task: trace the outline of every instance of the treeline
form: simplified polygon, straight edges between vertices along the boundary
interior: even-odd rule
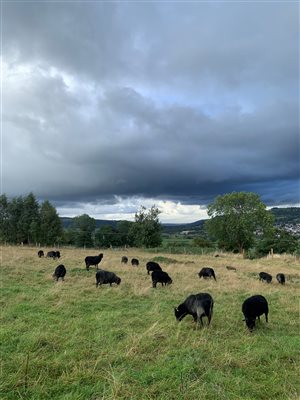
[[[86,214],[73,218],[72,223],[68,229],[64,229],[55,207],[47,200],[40,204],[32,192],[25,196],[19,196],[9,200],[6,195],[0,196],[0,242],[11,244],[23,244],[47,246],[72,245],[77,247],[96,248],[121,247],[158,248],[162,243],[162,228],[158,217],[160,212],[154,205],[148,211],[144,206],[136,213],[134,222],[124,221],[118,222],[116,226],[104,225],[97,229],[95,219]],[[258,195],[254,193],[240,192],[234,193],[218,196],[213,203],[208,206],[208,214],[212,217],[205,222],[203,234],[193,238],[192,246],[209,249],[218,249],[246,254],[251,258],[263,256],[270,252],[300,254],[300,245],[299,238],[273,226],[274,219],[271,213],[266,210],[266,206],[261,202]],[[179,247],[179,242],[174,242],[174,246]],[[182,244],[187,247],[186,239]]]
[[[104,225],[96,230],[96,220],[86,214],[74,218],[70,227],[65,230],[65,243],[71,245],[78,247],[97,247],[101,248],[116,247],[158,247],[162,242],[162,229],[158,218],[159,210],[154,206],[147,210],[144,206],[136,213],[134,222],[124,221],[119,221],[116,227],[109,225]]]
[[[68,229],[63,229],[62,223],[54,206],[47,200],[40,205],[33,193],[30,193],[26,196],[21,196],[13,198],[9,200],[5,194],[0,197],[0,239],[1,243],[15,244],[38,244],[44,246],[73,245],[77,247],[98,247],[100,248],[132,246],[139,247],[156,247],[160,245],[162,241],[161,233],[162,229],[158,218],[159,210],[154,206],[147,210],[143,207],[136,213],[134,222],[120,221],[115,228],[109,225],[105,225],[96,230],[96,220],[86,214],[74,218],[71,225]]]
[[[40,205],[33,194],[30,193],[26,196],[13,197],[10,201],[5,194],[0,196],[0,239],[2,243],[19,244],[32,244],[39,243],[45,245],[50,245],[62,243],[64,234],[61,222],[56,210],[47,199]]]

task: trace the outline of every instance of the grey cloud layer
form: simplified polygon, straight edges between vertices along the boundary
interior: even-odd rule
[[[3,41],[5,69],[3,89],[3,145],[4,191],[14,195],[32,190],[40,196],[66,201],[110,199],[115,195],[173,198],[192,203],[199,201],[205,204],[217,194],[235,190],[255,190],[271,203],[296,203],[299,199],[299,156],[298,75],[299,39],[297,9],[296,3],[191,3],[187,5],[162,3],[26,3],[4,3],[3,8]]]

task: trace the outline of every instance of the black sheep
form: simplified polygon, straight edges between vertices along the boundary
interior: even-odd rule
[[[152,261],[148,261],[150,262],[147,262],[146,267],[148,275],[149,275],[151,271],[162,271],[162,269],[158,263]]]
[[[97,271],[98,269],[98,265],[101,261],[103,257],[103,255],[102,253],[97,256],[88,256],[85,258],[85,262],[87,271],[89,271],[89,267],[92,266],[96,266]]]
[[[245,300],[242,306],[242,311],[244,315],[245,319],[244,320],[249,330],[251,331],[253,330],[255,326],[255,322],[256,318],[258,318],[260,322],[260,316],[265,313],[266,322],[268,322],[268,312],[269,312],[267,299],[261,295],[255,295],[250,297]]]
[[[53,274],[53,278],[55,278],[57,282],[60,277],[64,282],[64,277],[66,274],[66,267],[65,269],[64,265],[61,265],[57,266]]]
[[[285,283],[285,275],[282,273],[278,273],[276,276],[277,281],[281,284],[284,285]]]
[[[174,308],[176,320],[180,321],[187,315],[192,315],[195,322],[201,323],[201,327],[203,325],[202,317],[208,317],[208,325],[210,324],[213,312],[213,307],[214,303],[213,299],[211,295],[207,293],[199,293],[197,294],[188,296],[184,302],[180,304],[175,310]]]
[[[38,252],[38,256],[39,258],[44,257],[44,253],[43,250],[39,250]]]
[[[268,283],[271,283],[272,279],[272,276],[269,274],[265,272],[260,272],[259,275],[259,279],[260,281],[264,281]]]
[[[139,260],[135,258],[132,258],[131,263],[132,266],[139,266]]]
[[[96,289],[100,284],[100,286],[103,284],[110,284],[111,287],[112,285],[112,283],[116,283],[118,286],[121,282],[121,278],[118,277],[115,273],[103,270],[100,270],[96,272]]]
[[[157,270],[158,271],[153,271],[151,276],[153,288],[156,288],[157,283],[161,283],[163,285],[161,286],[172,284],[172,280],[168,274],[166,272]]]
[[[205,267],[201,269],[198,274],[199,278],[203,277],[204,279],[213,277],[216,282],[216,279],[215,274],[213,269],[209,267]]]
[[[121,260],[121,263],[127,264],[128,262],[128,257],[124,256],[123,256]]]
[[[55,260],[57,256],[56,251],[51,251],[47,252],[47,253],[46,257],[49,258],[53,258]]]

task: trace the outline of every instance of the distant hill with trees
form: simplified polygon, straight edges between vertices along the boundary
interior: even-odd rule
[[[300,224],[300,207],[295,207],[281,208],[275,207],[269,210],[274,215],[275,219],[275,224]]]
[[[300,224],[300,207],[296,207],[278,208],[276,207],[269,210],[275,217],[275,225],[296,224]],[[184,224],[176,223],[162,223],[162,233],[167,234],[178,234],[184,232],[192,232],[196,234],[200,233],[204,227],[205,219],[189,223],[182,223]],[[96,223],[96,228],[100,228],[108,225],[116,229],[121,220],[109,220],[95,219]],[[64,228],[67,229],[72,225],[73,218],[67,217],[60,217],[62,223]]]
[[[109,220],[95,219],[96,225],[96,229],[100,228],[103,226],[110,226],[114,228],[116,228],[119,222],[122,222],[122,220]],[[76,217],[60,217],[60,219],[64,228],[65,229],[69,229],[72,225]]]

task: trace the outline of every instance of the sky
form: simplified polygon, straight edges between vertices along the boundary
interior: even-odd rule
[[[206,209],[216,196],[235,191],[257,192],[266,206],[300,205],[299,81],[299,1],[142,1],[105,2],[101,1],[2,1],[1,9],[1,192],[11,196],[25,195],[32,191],[39,200],[49,199],[56,207],[61,216],[73,216],[85,213],[100,219],[132,219],[141,204],[150,208],[154,203],[161,211],[161,222],[191,222],[207,217]]]

